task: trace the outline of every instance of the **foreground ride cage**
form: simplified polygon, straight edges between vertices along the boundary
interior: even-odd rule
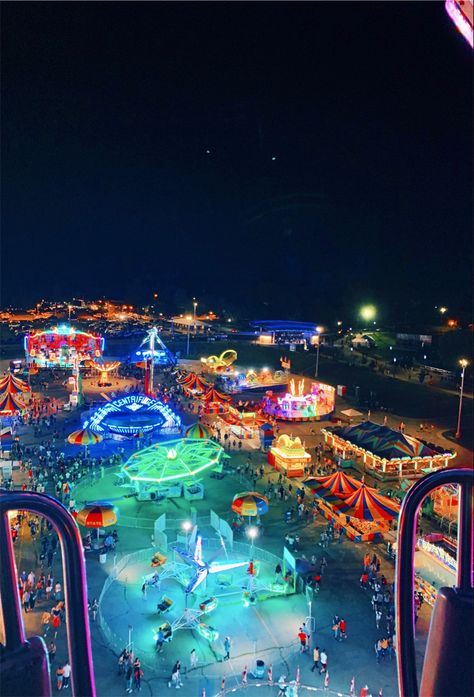
[[[85,564],[79,529],[65,507],[54,498],[33,492],[10,492],[0,489],[0,596],[6,645],[0,647],[0,682],[2,693],[11,697],[51,697],[50,665],[45,643],[41,637],[26,638],[17,584],[18,573],[16,567],[8,514],[12,511],[23,510],[35,513],[48,519],[56,529],[61,547],[63,565],[68,653],[70,658],[73,697],[96,697],[89,626]]]

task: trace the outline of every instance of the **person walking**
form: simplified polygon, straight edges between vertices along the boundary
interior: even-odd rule
[[[27,589],[23,594],[23,607],[26,614],[29,611],[30,603],[30,593]]]
[[[314,672],[315,668],[319,670],[319,661],[320,657],[319,646],[316,646],[313,650],[313,665],[310,672]]]
[[[328,659],[325,649],[323,649],[320,653],[321,668],[319,671],[320,674],[324,673],[327,671],[327,667]]]
[[[133,690],[133,686],[134,672],[132,664],[129,664],[126,670],[125,676],[126,682],[126,692],[130,694]]]
[[[142,671],[140,662],[138,658],[136,658],[133,665],[133,689],[141,690],[141,680],[143,676],[143,671]]]
[[[230,659],[231,641],[229,636],[226,636],[224,642],[224,647],[225,653],[223,661],[224,660],[228,660]]]
[[[340,622],[339,623],[340,637],[341,641],[343,639],[347,639],[346,626],[346,622],[344,618],[341,618]]]
[[[67,689],[69,685],[69,681],[71,672],[71,667],[68,661],[66,661],[63,666],[63,689]]]
[[[44,611],[42,614],[42,620],[41,618],[43,636],[46,637],[46,636],[48,632],[51,619],[51,615],[48,611]]]
[[[302,628],[301,627],[298,634],[298,638],[300,642],[300,650],[301,654],[306,652],[307,644],[307,636],[305,632],[304,632]]]
[[[50,666],[51,666],[55,658],[56,654],[56,647],[55,642],[51,641],[48,646],[48,655]]]
[[[56,639],[61,622],[60,615],[58,614],[53,614],[52,617],[51,623],[54,630],[54,639]]]
[[[380,627],[380,622],[382,618],[382,614],[381,610],[377,608],[375,612],[375,616],[376,628],[379,629]]]
[[[97,613],[99,608],[99,603],[96,597],[92,601],[91,606],[90,608],[93,622],[97,621],[96,620]]]
[[[159,654],[163,649],[164,639],[165,639],[163,631],[162,632],[161,627],[158,631],[157,636],[155,648],[155,649]]]
[[[192,670],[196,668],[198,663],[198,660],[196,651],[194,648],[191,650],[190,657],[190,669]]]
[[[340,619],[338,615],[333,616],[333,622],[332,629],[334,633],[334,638],[335,640],[339,640],[340,632]]]
[[[56,683],[57,689],[59,692],[62,688],[63,684],[63,668],[61,665],[57,667],[56,674]]]

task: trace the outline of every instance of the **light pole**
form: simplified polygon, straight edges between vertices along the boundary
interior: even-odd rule
[[[187,520],[183,522],[182,527],[185,532],[186,538],[186,550],[188,550],[188,534],[192,527],[192,523],[189,521]]]
[[[190,348],[190,332],[192,317],[189,315],[185,317],[188,323],[187,340],[187,354],[185,355],[189,356]]]
[[[72,306],[70,305],[68,305],[68,320],[70,323],[71,319],[71,316]]]
[[[254,541],[255,539],[258,535],[258,529],[256,526],[252,526],[248,528],[247,534],[248,536],[251,540],[251,557],[253,560]]]
[[[318,378],[319,368],[320,343],[320,338],[321,334],[324,330],[324,328],[319,326],[315,328],[317,333],[316,337],[317,341],[316,345],[317,349],[316,357],[315,374],[315,378]]]
[[[462,368],[461,379],[460,397],[458,415],[457,430],[455,436],[458,440],[461,436],[461,424],[462,406],[463,392],[464,386],[465,370],[469,362],[465,359],[460,359],[459,363]]]
[[[197,302],[195,297],[193,297],[193,313],[194,327],[194,331],[195,335],[197,331],[196,325],[196,321],[197,309],[198,302]]]

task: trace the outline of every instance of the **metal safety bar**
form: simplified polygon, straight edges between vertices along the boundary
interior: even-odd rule
[[[416,526],[419,509],[425,497],[435,489],[450,483],[458,484],[460,489],[458,515],[457,588],[459,592],[471,592],[473,587],[473,568],[472,489],[474,482],[474,471],[470,468],[454,468],[432,473],[417,482],[408,491],[402,503],[399,517],[396,571],[396,613],[397,639],[396,654],[400,697],[419,697],[415,655],[414,606],[414,555],[416,544]]]
[[[10,492],[0,488],[0,514],[1,518],[0,537],[0,600],[3,616],[6,650],[20,648],[26,641],[17,583],[18,576],[15,562],[13,544],[8,517],[8,511],[24,510],[38,514],[48,519],[55,528],[61,545],[63,566],[67,636],[69,656],[71,664],[72,692],[74,697],[92,697],[96,696],[90,638],[87,597],[87,584],[81,537],[77,525],[65,507],[51,496],[30,492]]]

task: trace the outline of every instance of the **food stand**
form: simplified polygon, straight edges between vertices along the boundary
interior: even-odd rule
[[[269,463],[276,469],[290,478],[304,476],[306,467],[311,463],[311,455],[305,451],[304,446],[299,437],[292,438],[286,434],[282,434],[274,443],[270,449],[267,458]]]

